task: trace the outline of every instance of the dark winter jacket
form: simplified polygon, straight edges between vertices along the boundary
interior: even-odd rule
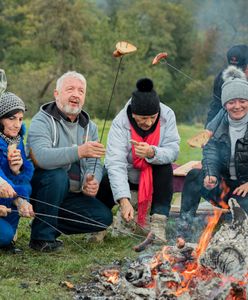
[[[30,196],[31,192],[31,186],[30,182],[33,175],[33,170],[34,170],[32,162],[27,159],[24,148],[23,139],[23,135],[17,149],[21,149],[22,160],[23,158],[23,165],[20,174],[14,175],[9,167],[7,155],[8,149],[8,144],[4,139],[0,137],[0,176],[10,184],[18,195],[23,196],[26,200]],[[11,198],[6,199],[0,198],[0,204],[10,207],[11,203],[14,200]]]
[[[203,150],[203,167],[205,175],[217,176],[218,180],[222,177],[227,181],[230,180],[230,175],[229,168],[231,152],[231,143],[229,135],[229,131],[228,116],[227,112],[226,112],[220,123],[220,124],[216,130],[214,135],[205,146]],[[239,184],[244,184],[242,183],[248,182],[248,127],[247,129],[244,138],[237,140],[235,148],[235,165],[237,180]]]
[[[209,122],[214,119],[214,118],[220,110],[222,107],[221,99],[222,85],[224,82],[223,78],[222,78],[224,69],[215,77],[213,89],[213,99],[210,104],[209,110],[205,126],[206,127]]]

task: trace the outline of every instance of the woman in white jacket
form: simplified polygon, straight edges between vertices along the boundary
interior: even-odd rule
[[[108,137],[105,163],[113,195],[114,201],[120,204],[122,215],[125,221],[129,221],[133,219],[134,215],[134,210],[130,202],[131,196],[130,190],[134,189],[138,190],[138,223],[144,227],[148,209],[151,208],[150,212],[151,216],[151,229],[161,240],[165,241],[165,227],[167,218],[169,214],[173,191],[173,173],[171,163],[176,160],[179,152],[179,145],[180,139],[176,124],[175,114],[169,107],[161,103],[159,97],[153,88],[153,83],[151,79],[143,78],[136,82],[137,90],[134,91],[131,98],[125,106],[119,113],[113,121]]]

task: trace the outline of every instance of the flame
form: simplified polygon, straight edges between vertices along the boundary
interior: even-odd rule
[[[222,213],[222,211],[218,209],[214,209],[214,215],[209,217],[207,226],[203,232],[200,238],[200,240],[197,246],[196,251],[197,259],[200,257],[203,252],[205,252],[212,235],[212,233],[216,225],[217,224]]]
[[[113,284],[117,284],[119,280],[119,270],[115,269],[111,269],[107,270],[104,270],[102,273],[103,276],[107,277],[107,282],[109,282]]]
[[[225,196],[227,195],[230,190],[230,189],[226,184],[224,180],[222,180],[220,186],[220,187],[222,191],[220,197],[219,205],[224,209],[229,209],[229,205],[224,201]]]
[[[177,297],[187,292],[192,291],[195,287],[197,280],[208,281],[214,278],[221,278],[223,286],[227,283],[233,283],[242,289],[236,289],[232,286],[228,297],[226,300],[246,300],[246,291],[245,287],[248,282],[248,273],[243,277],[242,281],[232,277],[226,277],[208,268],[201,266],[199,262],[200,256],[206,251],[214,230],[223,212],[223,210],[215,208],[213,215],[208,217],[208,223],[201,236],[198,244],[196,248],[191,254],[191,260],[184,264],[183,267],[177,266],[177,262],[176,258],[170,251],[170,247],[164,246],[162,250],[154,255],[149,264],[153,280],[145,287],[150,288],[156,288],[157,284],[156,278],[159,274],[159,267],[166,261],[169,263],[173,272],[180,273],[182,280],[180,284],[170,281],[166,283],[168,289],[169,287],[172,293]],[[230,189],[227,186],[223,180],[221,186],[222,191],[218,204],[225,209],[229,209],[228,204],[224,200]]]

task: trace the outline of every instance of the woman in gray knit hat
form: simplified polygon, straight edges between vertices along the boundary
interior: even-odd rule
[[[248,83],[243,72],[231,65],[223,74],[224,83],[222,86],[222,93],[221,97],[222,105],[226,111],[212,137],[203,149],[203,162],[204,177],[202,194],[205,199],[218,206],[228,208],[228,201],[231,197],[235,198],[243,209],[248,213],[248,129],[247,125],[248,121]],[[224,195],[224,199],[220,198],[225,186],[229,187],[229,192]]]
[[[25,106],[22,100],[14,94],[9,92],[4,92],[0,97],[0,191],[0,249],[9,250],[15,253],[19,250],[15,248],[13,239],[16,232],[19,220],[19,216],[30,217],[34,216],[32,205],[28,203],[27,199],[31,193],[31,187],[30,183],[33,173],[33,166],[31,162],[27,160],[24,149],[23,139],[24,131],[23,118],[25,110]]]

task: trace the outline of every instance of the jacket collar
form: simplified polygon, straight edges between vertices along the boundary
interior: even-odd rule
[[[70,121],[64,113],[58,109],[58,108],[55,101],[52,101],[41,106],[40,110],[44,113],[50,116],[51,116],[58,121],[62,121],[60,120],[63,119],[67,121]],[[78,121],[80,126],[84,128],[88,125],[89,121],[89,116],[86,112],[82,110],[79,114],[78,117]]]

